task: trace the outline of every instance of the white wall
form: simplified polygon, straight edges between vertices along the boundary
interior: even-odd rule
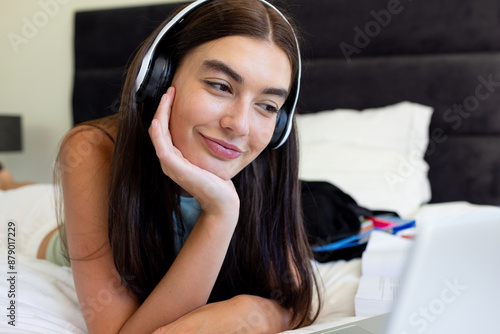
[[[73,28],[74,12],[78,10],[166,3],[174,0],[150,0],[146,1],[134,0],[1,0],[0,7],[0,115],[21,115],[23,124],[23,142],[24,148],[23,152],[0,153],[0,162],[13,173],[16,179],[40,182],[52,182],[52,170],[60,140],[72,123],[71,102],[73,75]]]

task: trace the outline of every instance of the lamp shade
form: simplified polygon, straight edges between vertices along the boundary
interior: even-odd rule
[[[21,116],[8,116],[0,115],[0,152],[5,152],[22,151],[22,137]]]

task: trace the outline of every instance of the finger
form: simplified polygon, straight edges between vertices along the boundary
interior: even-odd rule
[[[162,96],[160,103],[154,116],[149,130],[149,134],[157,151],[160,147],[164,149],[171,145],[174,146],[171,142],[171,138],[169,129],[169,125],[170,113],[173,100],[173,97],[175,93],[175,89],[171,86],[167,91],[167,93]],[[163,141],[168,141],[162,145],[161,145]]]
[[[169,125],[171,110],[175,94],[175,88],[170,86],[166,93],[162,97],[159,105],[153,119],[157,119],[162,125],[165,134],[169,134]]]
[[[152,334],[165,334],[166,332],[164,329],[164,327],[162,327],[158,329],[153,332]]]
[[[177,159],[175,159],[176,155],[181,157],[182,155],[174,146],[171,139],[170,134],[168,129],[165,129],[163,124],[158,120],[154,119],[151,126],[149,134],[151,139],[157,155],[163,167],[175,168],[179,162],[176,163]],[[165,173],[167,171],[164,169]]]
[[[166,136],[165,137],[164,132],[162,126],[162,125],[158,119],[153,119],[151,126],[149,130],[149,134],[152,141],[154,147],[157,153],[164,151],[169,151],[168,147],[169,147],[166,142],[171,140],[168,135]]]
[[[151,124],[149,131],[149,134],[155,150],[156,154],[160,161],[164,173],[172,178],[176,180],[176,175],[182,175],[181,171],[186,168],[184,159],[181,153],[173,144],[169,129],[169,121],[170,109],[175,91],[172,86],[163,97]]]

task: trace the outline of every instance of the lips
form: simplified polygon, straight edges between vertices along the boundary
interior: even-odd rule
[[[202,135],[203,140],[210,151],[215,155],[223,159],[232,160],[237,158],[241,156],[242,152],[237,146],[228,143],[222,140],[217,139],[209,137]]]

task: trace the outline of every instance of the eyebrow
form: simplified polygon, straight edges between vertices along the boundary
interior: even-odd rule
[[[288,97],[288,91],[284,89],[274,88],[266,88],[268,89],[264,89],[262,93],[268,95],[275,95],[281,97],[285,99]]]
[[[224,63],[220,61],[216,60],[207,60],[203,62],[202,66],[204,69],[213,70],[217,71],[222,72],[229,76],[238,83],[241,84],[244,82],[244,79],[237,73]]]
[[[224,73],[240,84],[244,83],[244,79],[237,73],[226,64],[218,60],[205,60],[202,65],[202,69],[213,70]],[[276,88],[265,88],[261,93],[268,95],[275,95],[286,99],[288,96],[288,92],[286,89]]]

